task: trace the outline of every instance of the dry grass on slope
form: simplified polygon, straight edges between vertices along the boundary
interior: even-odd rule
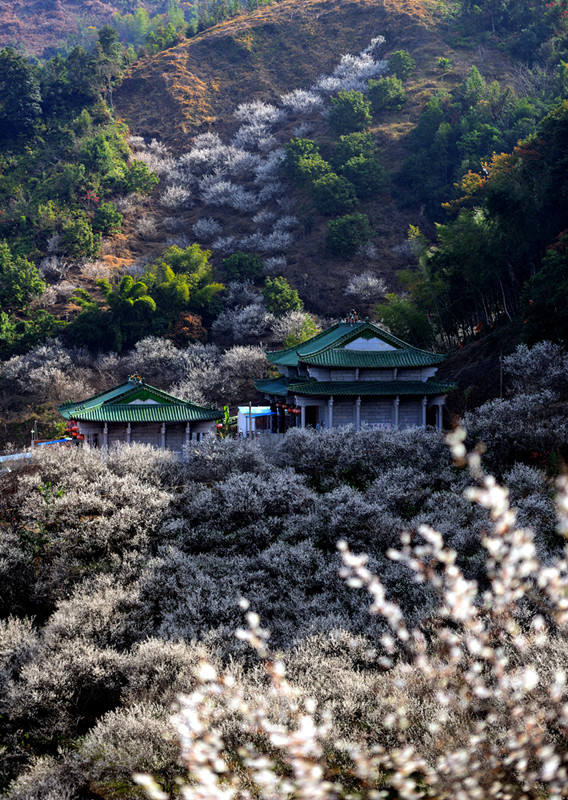
[[[419,35],[426,35],[422,18],[415,10],[423,6],[427,9],[432,1],[382,0],[360,0],[353,2],[338,0],[284,0],[248,15],[223,23],[176,47],[135,64],[117,96],[117,110],[138,134],[158,138],[171,144],[181,144],[186,137],[200,130],[214,128],[222,135],[237,104],[253,99],[274,100],[278,94],[312,84],[319,75],[332,69],[343,53],[360,51],[376,35],[386,35],[389,47],[402,46]]]

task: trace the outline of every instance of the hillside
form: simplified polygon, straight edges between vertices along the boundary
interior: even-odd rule
[[[428,99],[438,90],[456,86],[474,62],[490,80],[507,73],[507,59],[495,49],[454,50],[444,41],[445,26],[433,23],[432,4],[364,0],[360,2],[311,0],[307,2],[285,1],[220,25],[176,47],[134,64],[115,98],[117,112],[135,135],[166,144],[177,157],[190,150],[193,135],[213,131],[225,143],[240,127],[234,115],[239,104],[255,101],[278,105],[281,94],[311,86],[322,75],[331,74],[344,54],[361,52],[375,36],[384,36],[386,40],[378,55],[383,58],[398,48],[410,51],[417,64],[416,75],[408,82],[406,106],[399,112],[373,121],[370,130],[377,144],[380,161],[389,174],[396,172],[411,152],[408,136]],[[347,301],[343,290],[351,277],[370,267],[385,278],[390,289],[396,288],[394,273],[409,263],[405,243],[409,224],[418,225],[431,236],[434,228],[418,211],[399,208],[388,191],[363,202],[360,209],[368,215],[375,234],[372,241],[376,251],[370,262],[368,254],[347,260],[325,252],[326,217],[315,210],[305,192],[289,186],[286,190],[288,212],[301,220],[293,242],[286,250],[286,277],[297,287],[309,310],[328,316],[344,313]],[[279,147],[290,140],[300,126],[309,127],[309,137],[331,147],[330,129],[321,113],[304,115],[292,112],[272,130]],[[132,234],[120,242],[121,252],[136,261],[157,249],[169,233],[161,228],[155,237],[138,237],[128,223],[124,230]],[[217,208],[212,210],[223,228],[223,238],[255,233],[248,214]],[[176,209],[177,229],[191,237],[191,227],[200,218],[211,213],[196,197],[188,209]],[[436,59],[442,54],[452,59],[453,71],[442,77],[436,69]],[[143,213],[156,221],[172,215],[156,202]],[[217,267],[225,254],[213,250]],[[267,203],[269,210],[278,213],[273,204]]]
[[[48,49],[58,47],[67,41],[69,34],[78,33],[80,25],[99,27],[111,21],[113,14],[119,10],[124,11],[126,3],[103,0],[29,0],[6,0],[0,4],[0,46],[16,46],[32,54],[40,56]],[[139,4],[132,2],[128,4],[134,8]]]

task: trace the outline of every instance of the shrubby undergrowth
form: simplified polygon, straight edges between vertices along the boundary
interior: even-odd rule
[[[94,794],[141,797],[130,776],[135,771],[151,773],[175,796],[180,767],[178,738],[188,744],[196,734],[185,700],[178,723],[170,722],[170,706],[180,692],[207,693],[215,684],[199,684],[199,664],[212,664],[202,676],[230,670],[249,708],[263,708],[268,726],[280,715],[282,745],[296,735],[298,758],[312,719],[314,786],[327,777],[361,793],[390,784],[404,798],[428,785],[470,797],[504,795],[512,774],[501,767],[526,719],[537,721],[525,741],[516,740],[515,770],[531,787],[560,780],[563,733],[561,672],[565,658],[564,618],[558,611],[564,578],[564,542],[556,523],[553,481],[530,449],[533,436],[561,455],[567,439],[556,364],[564,355],[545,343],[533,352],[540,371],[531,379],[529,350],[521,349],[506,364],[532,394],[469,413],[470,431],[493,431],[503,414],[510,414],[500,435],[486,438],[485,463],[510,485],[516,528],[504,494],[491,483],[455,464],[440,434],[430,430],[294,430],[276,444],[216,438],[192,446],[184,459],[135,444],[102,454],[84,449],[39,451],[32,465],[0,476],[0,731],[4,745],[0,774],[6,798],[87,798]],[[128,367],[150,371],[185,397],[216,392],[220,375],[234,382],[245,364],[249,373],[264,374],[265,362],[256,348],[235,347],[223,354],[209,344],[179,350],[157,338],[131,352]],[[238,601],[245,595],[271,632],[270,647],[279,653],[291,684],[271,681],[254,654],[233,632],[242,625]],[[196,701],[195,714],[218,729],[230,767],[233,753],[251,741],[238,706],[224,706],[224,689],[211,706]],[[345,555],[352,582],[370,587],[378,614],[369,617],[364,594],[344,587],[337,542],[341,539],[368,561]],[[531,429],[527,423],[537,398],[546,396],[549,425]],[[364,790],[361,754],[377,742],[381,745]],[[260,728],[254,742],[260,757],[272,755]],[[25,364],[11,361],[12,383],[24,380]],[[124,360],[109,356],[96,363],[100,374]],[[254,616],[245,639],[264,640]],[[51,359],[64,371],[66,355],[52,345]],[[243,285],[231,288],[234,303],[248,291]],[[297,696],[303,725],[287,701]],[[473,504],[467,492],[472,482],[481,484]],[[511,420],[523,423],[525,434],[521,442]],[[392,558],[404,533],[403,556]],[[461,702],[463,685],[475,699]],[[504,579],[505,599],[494,592]],[[310,698],[318,705],[318,716],[312,718]],[[491,533],[496,518],[502,538]],[[495,664],[505,677],[493,680]],[[379,575],[384,592],[368,573]]]

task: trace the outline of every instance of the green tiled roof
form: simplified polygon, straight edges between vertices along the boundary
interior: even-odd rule
[[[446,384],[430,381],[342,381],[320,382],[314,380],[303,383],[289,383],[287,387],[288,393],[297,395],[322,396],[410,396],[441,395],[446,394],[455,388],[455,384]]]
[[[378,368],[419,367],[439,364],[445,360],[444,355],[409,348],[385,351],[361,351],[331,348],[319,353],[304,356],[299,359],[310,366],[360,368]]]
[[[188,422],[214,420],[223,417],[222,412],[203,408],[193,404],[187,403],[182,405],[167,404],[161,405],[128,405],[124,404],[106,405],[77,412],[73,414],[73,419],[80,421],[107,422]]]
[[[254,384],[257,390],[264,393],[279,396],[286,396],[287,392],[287,380],[283,377],[279,377],[279,378],[263,380],[255,380]]]
[[[326,353],[337,353],[341,355],[329,355],[330,358],[340,359],[344,353],[348,353],[349,366],[374,366],[375,362],[368,363],[370,356],[385,356],[391,352],[393,358],[396,351],[404,350],[406,363],[385,363],[381,361],[377,366],[425,366],[443,361],[445,356],[428,352],[411,346],[369,321],[351,324],[343,322],[338,323],[312,338],[294,347],[278,351],[267,352],[267,358],[273,365],[288,366],[297,366],[299,361],[311,364],[320,363],[327,366],[346,366],[342,363],[325,363],[313,359],[327,357]],[[388,351],[350,350],[343,350],[346,344],[361,337],[368,338],[377,338],[396,349]]]
[[[58,407],[59,412],[64,418],[84,421],[119,422],[187,422],[220,419],[223,415],[219,409],[208,408],[183,400],[143,382],[130,381],[79,402],[67,402]],[[152,404],[132,403],[140,398],[153,400]]]

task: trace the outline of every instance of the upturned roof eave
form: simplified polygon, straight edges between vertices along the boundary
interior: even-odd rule
[[[138,409],[143,408],[152,409],[174,407],[178,409],[186,409],[188,413],[188,421],[195,421],[195,416],[199,414],[206,414],[212,419],[222,418],[223,412],[218,409],[211,407],[201,406],[190,401],[184,401],[162,390],[145,383],[137,384],[127,382],[114,388],[98,394],[79,402],[67,402],[58,406],[58,411],[64,419],[76,419],[96,421],[93,415],[98,415],[103,422],[103,409]],[[167,404],[159,402],[151,405],[135,404],[129,404],[126,398],[142,390],[146,391],[158,399],[167,400]],[[133,418],[142,414],[134,411],[132,421],[140,421],[142,420]],[[109,420],[112,415],[112,412],[108,412]]]
[[[440,360],[439,364],[447,358],[447,354],[434,353],[412,346],[368,320],[351,325],[346,323],[338,323],[301,344],[284,350],[266,352],[267,359],[274,365],[289,366],[295,366],[300,362],[309,363],[308,359],[316,357],[330,350],[343,347],[351,340],[358,337],[365,331],[371,331],[379,338],[397,349],[402,349],[413,352],[426,358],[433,357]],[[322,346],[310,347],[314,345],[321,345],[322,341],[326,343]],[[330,341],[325,342],[329,337]]]

